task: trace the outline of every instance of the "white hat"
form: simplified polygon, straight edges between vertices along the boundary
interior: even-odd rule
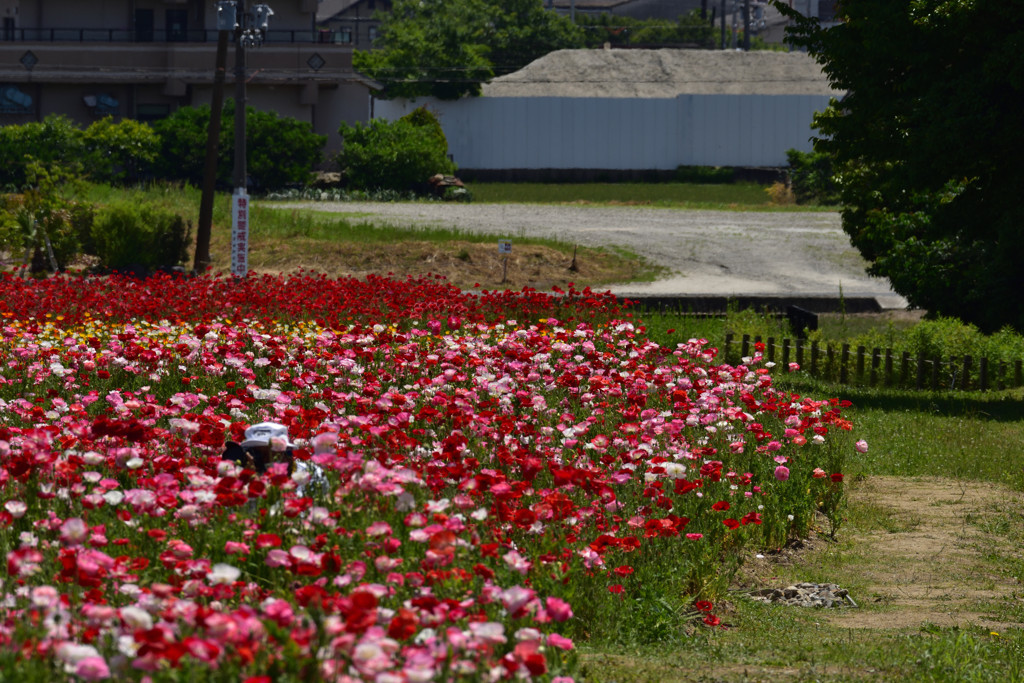
[[[244,448],[259,446],[266,446],[270,444],[272,439],[278,439],[283,440],[285,448],[291,448],[296,445],[289,440],[287,428],[281,424],[270,422],[264,422],[248,427],[245,432],[245,439],[240,445]]]

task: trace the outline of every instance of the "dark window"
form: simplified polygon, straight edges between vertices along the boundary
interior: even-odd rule
[[[166,104],[138,104],[136,107],[136,120],[143,122],[156,120],[166,118],[170,113],[170,105]]]
[[[154,11],[151,9],[135,9],[135,40],[139,42],[152,42],[154,38]]]
[[[4,17],[3,20],[3,33],[2,31],[3,40],[12,41],[15,39],[15,21],[13,17]]]
[[[336,36],[336,42],[342,44],[350,44],[353,42],[352,29],[349,27],[342,27],[337,31]]]
[[[187,10],[175,9],[168,9],[166,12],[166,22],[167,40],[173,42],[183,42],[187,40],[187,27],[188,23],[187,16]]]

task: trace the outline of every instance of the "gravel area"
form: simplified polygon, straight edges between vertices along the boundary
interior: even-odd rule
[[[671,271],[657,282],[610,287],[617,294],[678,295],[729,295],[839,296],[876,298],[883,308],[906,308],[906,300],[892,292],[887,281],[866,275],[865,264],[842,231],[838,212],[743,212],[570,205],[399,203],[291,203],[280,205],[349,214],[358,219],[374,220],[398,225],[450,227],[512,240],[514,246],[516,238],[544,237],[587,246],[621,247]]]

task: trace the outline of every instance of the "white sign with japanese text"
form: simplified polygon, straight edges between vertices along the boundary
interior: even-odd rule
[[[239,277],[245,277],[248,269],[248,212],[249,206],[247,194],[243,188],[236,188],[235,192],[232,197],[232,229],[231,252],[232,274]]]

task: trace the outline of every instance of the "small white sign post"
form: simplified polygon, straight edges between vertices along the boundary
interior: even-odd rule
[[[507,280],[507,268],[509,255],[512,249],[512,243],[508,240],[499,240],[498,245],[498,253],[503,256],[503,274],[501,283],[505,284]]]
[[[244,188],[236,188],[232,197],[232,242],[231,246],[232,266],[232,274],[238,277],[245,277],[248,269],[248,219],[249,205],[248,196]]]

